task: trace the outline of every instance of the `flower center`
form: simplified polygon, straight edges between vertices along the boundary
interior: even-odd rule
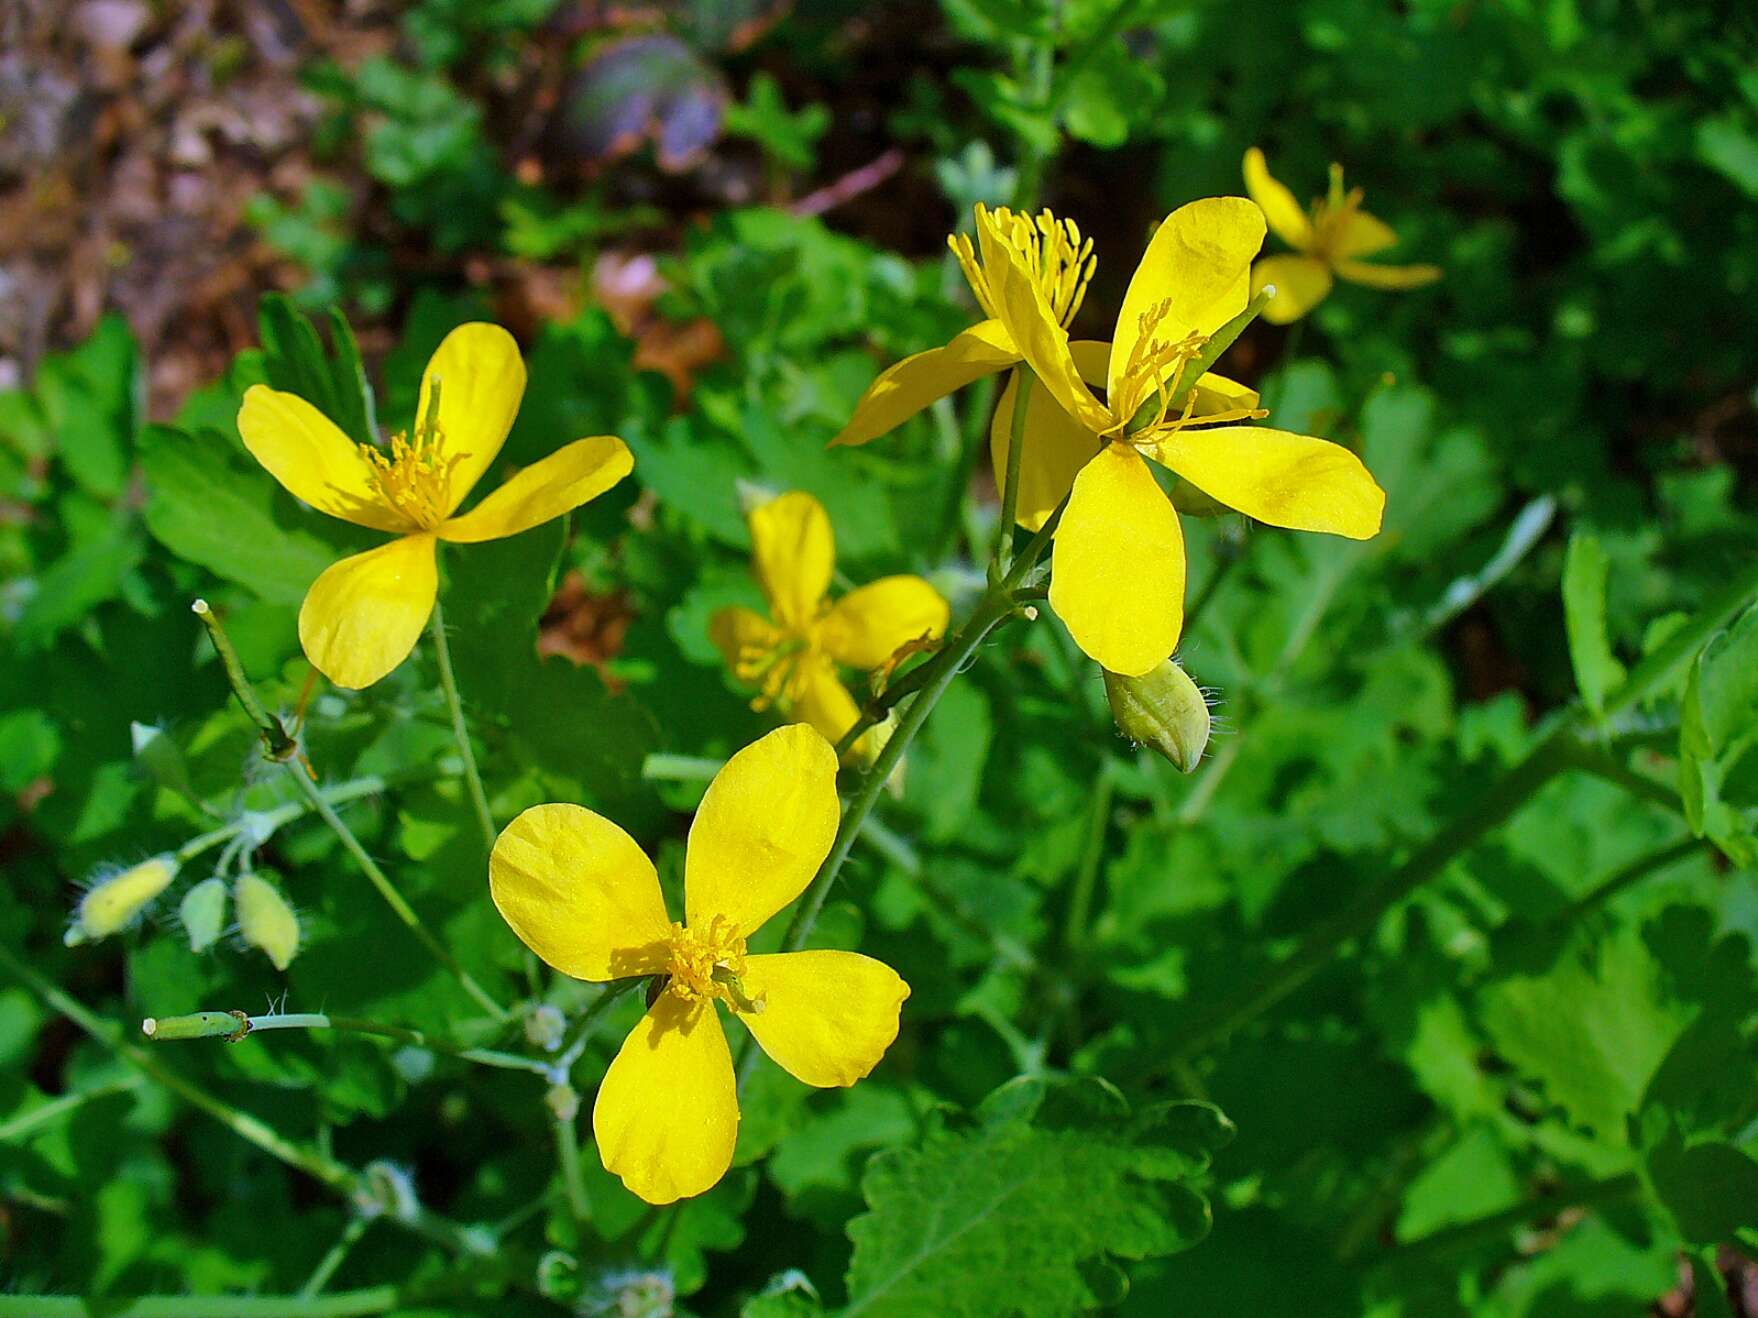
[[[734,924],[723,915],[715,915],[705,930],[690,929],[679,923],[672,924],[670,939],[669,991],[691,1001],[720,999],[736,1012],[759,1013],[764,1005],[761,996],[754,1000],[747,996],[740,981],[745,969],[746,943]]]
[[[413,437],[402,431],[393,436],[388,450],[364,442],[358,446],[370,483],[386,504],[423,529],[431,529],[444,521],[450,510],[451,474],[463,455],[447,457],[444,453],[443,435],[436,424],[421,427]]]
[[[1142,446],[1192,424],[1219,424],[1266,417],[1264,409],[1230,408],[1197,414],[1199,397],[1195,379],[1184,379],[1188,367],[1203,356],[1211,336],[1194,332],[1174,341],[1156,334],[1170,309],[1169,298],[1145,309],[1138,322],[1138,332],[1118,384],[1117,396],[1109,401],[1114,423],[1104,436]],[[1175,406],[1175,391],[1183,394]]]
[[[1329,187],[1326,197],[1314,201],[1310,211],[1312,235],[1308,250],[1310,255],[1323,259],[1329,259],[1341,238],[1350,227],[1355,214],[1360,208],[1365,195],[1361,188],[1344,190],[1342,166],[1334,163],[1331,167]]]
[[[1066,329],[1079,308],[1096,263],[1091,239],[1083,239],[1073,220],[1057,220],[1047,208],[1034,219],[1002,207],[992,212],[979,203],[975,209],[978,228],[1020,257],[1042,293],[1058,323]],[[981,307],[990,318],[997,316],[995,302],[985,270],[970,236],[954,234],[947,239]]]
[[[770,646],[752,642],[741,646],[732,664],[735,676],[743,683],[757,688],[758,694],[751,700],[751,708],[760,711],[776,706],[787,712],[805,697],[808,677],[806,661],[816,649],[812,638],[814,627],[809,625],[782,637]]]

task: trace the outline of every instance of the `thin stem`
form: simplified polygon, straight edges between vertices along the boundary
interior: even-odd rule
[[[39,1127],[49,1124],[89,1102],[138,1088],[141,1083],[140,1076],[130,1075],[120,1080],[96,1086],[90,1089],[68,1093],[28,1111],[0,1125],[0,1144],[15,1142]]]
[[[1528,1201],[1491,1215],[1445,1228],[1398,1246],[1385,1257],[1402,1265],[1417,1261],[1433,1261],[1486,1242],[1503,1238],[1510,1231],[1541,1217],[1554,1218],[1569,1208],[1584,1209],[1622,1200],[1641,1190],[1641,1180],[1635,1173],[1627,1173],[1601,1181],[1561,1191],[1540,1200]]]
[[[418,939],[458,980],[467,993],[497,1020],[506,1020],[510,1013],[475,980],[456,958],[430,931],[315,785],[297,767],[288,765],[288,773],[316,812],[339,838],[359,867],[393,911]]]
[[[1203,1013],[1182,1032],[1176,1045],[1156,1070],[1189,1058],[1267,1012],[1331,962],[1345,945],[1371,931],[1384,914],[1436,876],[1485,834],[1504,822],[1556,774],[1579,764],[1582,738],[1590,718],[1578,702],[1560,716],[1548,734],[1469,809],[1452,821],[1390,875],[1312,929],[1295,953],[1271,968],[1252,985]],[[1608,718],[1634,707],[1670,681],[1678,667],[1695,654],[1734,611],[1744,606],[1758,589],[1758,563],[1753,562],[1632,672],[1623,687],[1607,701],[1602,717]]]
[[[1070,954],[1077,955],[1085,948],[1089,935],[1090,910],[1104,851],[1104,840],[1108,830],[1115,787],[1114,761],[1108,758],[1102,764],[1094,791],[1088,834],[1070,898],[1064,929],[1064,944]]]
[[[835,750],[839,761],[849,752],[864,733],[884,719],[891,709],[907,697],[922,689],[933,676],[933,661],[922,663],[891,683],[884,691],[870,698],[863,707],[858,718],[836,743]]]
[[[249,832],[252,845],[260,845],[282,826],[312,813],[309,801],[285,802],[267,811],[247,811],[235,821],[190,839],[175,854],[180,865],[213,848]],[[380,794],[396,784],[431,781],[454,775],[460,771],[458,761],[447,759],[434,766],[436,773],[423,768],[390,775],[366,775],[321,789],[321,795],[335,807],[363,797]]]
[[[1684,814],[1684,806],[1677,792],[1667,783],[1631,769],[1600,747],[1578,743],[1572,748],[1571,755],[1574,767],[1621,788],[1639,799],[1649,802],[1680,816]]]
[[[301,1294],[284,1296],[242,1295],[106,1297],[99,1300],[82,1296],[44,1295],[0,1295],[0,1318],[87,1318],[99,1312],[107,1318],[348,1318],[359,1315],[379,1315],[406,1308],[414,1298],[406,1290],[390,1284],[325,1296]]]
[[[1571,922],[1601,907],[1645,879],[1701,852],[1706,840],[1693,837],[1686,837],[1637,857],[1574,902],[1564,913],[1563,918]]]
[[[300,1297],[307,1298],[317,1295],[324,1289],[345,1260],[348,1254],[364,1235],[375,1218],[357,1213],[348,1218],[342,1234],[327,1252],[299,1292]]]
[[[463,710],[449,649],[442,606],[436,597],[431,614],[430,626],[441,684],[450,714],[454,738],[462,760],[469,793],[487,849],[492,850],[496,840],[496,832],[486,793],[480,776]]]
[[[254,1017],[241,1012],[204,1011],[170,1018],[149,1018],[142,1023],[143,1034],[157,1042],[222,1037],[234,1042],[256,1032],[288,1029],[329,1030],[382,1037],[466,1061],[495,1068],[524,1071],[548,1078],[553,1075],[553,1066],[538,1059],[490,1049],[467,1048],[413,1029],[359,1018],[336,1017],[323,1013],[272,1013]]]
[[[724,764],[725,760],[706,757],[687,756],[663,753],[650,753],[643,759],[640,776],[646,781],[672,781],[687,782],[711,780]]]
[[[562,1043],[556,1069],[563,1076],[567,1075],[580,1055],[599,1021],[627,992],[646,981],[646,977],[633,977],[608,983],[598,997],[583,1010],[569,1029]]]
[[[566,1119],[558,1116],[554,1122],[559,1162],[565,1194],[581,1241],[588,1240],[592,1211],[583,1176],[576,1114]]]
[[[996,536],[991,573],[991,580],[1006,576],[1011,568],[1023,448],[1025,443],[1025,425],[1030,395],[1036,377],[1030,369],[1016,370],[1017,388],[1014,400],[1005,478],[1001,496],[1001,511]]]
[[[218,655],[234,696],[261,736],[269,759],[285,762],[298,754],[298,746],[277,717],[269,713],[260,702],[224,629],[206,601],[198,598],[190,607],[204,626]]]

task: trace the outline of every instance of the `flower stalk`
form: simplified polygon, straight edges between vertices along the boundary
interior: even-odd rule
[[[454,671],[447,638],[442,605],[436,597],[430,619],[430,626],[441,684],[449,711],[453,734],[462,763],[469,794],[483,837],[485,849],[492,849],[496,834],[488,799],[476,761]]]

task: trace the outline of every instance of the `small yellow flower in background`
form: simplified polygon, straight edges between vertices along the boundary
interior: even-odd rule
[[[804,492],[790,492],[758,506],[748,514],[754,570],[769,605],[769,618],[741,605],[718,610],[710,622],[710,637],[740,681],[759,689],[753,708],[778,707],[786,716],[806,722],[834,743],[859,719],[859,707],[838,676],[837,664],[864,671],[883,668],[905,644],[942,636],[950,615],[948,603],[920,576],[893,575],[854,590],[832,605],[828,597],[835,557],[833,529],[819,500]],[[878,752],[876,728],[858,740],[853,753],[868,757]]]
[[[1144,458],[1167,468],[1210,499],[1270,525],[1367,539],[1380,529],[1385,495],[1353,452],[1325,440],[1260,426],[1229,424],[1264,417],[1257,393],[1211,372],[1187,382],[1186,373],[1207,362],[1210,337],[1247,312],[1251,262],[1263,242],[1265,221],[1257,206],[1243,198],[1208,198],[1177,209],[1158,228],[1127,288],[1111,343],[1071,343],[1058,310],[1045,296],[1039,273],[993,225],[979,225],[991,304],[1039,382],[1028,398],[1017,515],[1022,526],[1040,528],[1065,496],[1068,503],[1055,533],[1049,601],[1083,651],[1113,673],[1136,678],[1156,668],[1175,651],[1182,629],[1186,558],[1177,514]],[[998,482],[1004,479],[1014,397],[1011,384],[996,412],[992,440]],[[1103,403],[1089,386],[1105,386]]]
[[[321,512],[399,537],[384,546],[342,560],[321,573],[308,592],[299,615],[300,640],[310,661],[339,687],[362,688],[379,680],[407,658],[431,614],[438,590],[436,542],[473,543],[515,535],[576,508],[610,488],[632,469],[632,456],[622,440],[608,435],[582,439],[521,470],[463,516],[455,511],[500,452],[523,396],[526,376],[516,343],[506,330],[490,324],[472,322],[450,332],[425,367],[414,430],[394,436],[389,448],[354,443],[312,404],[297,396],[258,384],[247,391],[238,417],[239,429],[248,451],[292,494]]]
[[[1299,254],[1269,257],[1257,263],[1252,272],[1252,293],[1272,284],[1277,292],[1261,313],[1272,323],[1287,324],[1305,315],[1329,294],[1335,277],[1376,288],[1401,289],[1418,287],[1438,280],[1443,272],[1435,265],[1392,266],[1361,260],[1395,245],[1398,236],[1386,223],[1361,209],[1362,189],[1344,191],[1342,165],[1332,163],[1328,195],[1313,202],[1309,212],[1303,210],[1289,189],[1270,175],[1263,151],[1253,146],[1244,156],[1244,181],[1251,197],[1261,209],[1271,230]]]
[[[987,319],[956,336],[948,345],[908,357],[887,368],[865,392],[847,426],[831,441],[833,445],[861,445],[888,432],[941,397],[983,377],[1018,364],[1022,355],[995,308],[988,272],[996,256],[990,245],[975,247],[967,235],[951,235],[948,240]],[[1066,327],[1078,311],[1096,263],[1090,239],[1083,239],[1074,221],[1057,219],[1047,208],[1034,218],[1002,208],[992,212],[979,203],[975,209],[979,239],[987,245],[999,241],[1023,262],[1059,324]]]
[[[895,1039],[908,986],[893,970],[872,958],[845,951],[817,950],[764,955],[747,953],[747,939],[803,892],[831,847],[839,823],[835,755],[825,738],[799,723],[775,730],[733,756],[712,781],[691,825],[685,863],[685,921],[670,921],[653,864],[621,827],[578,805],[550,804],[528,808],[501,833],[490,859],[493,902],[517,935],[550,966],[573,977],[598,982],[638,975],[663,976],[663,987],[623,1044],[600,1085],[593,1113],[595,1138],[604,1166],[649,1204],[664,1204],[711,1189],[731,1164],[740,1119],[736,1078],[716,1002],[742,1021],[773,1060],[804,1083],[818,1087],[849,1086],[869,1073]]]

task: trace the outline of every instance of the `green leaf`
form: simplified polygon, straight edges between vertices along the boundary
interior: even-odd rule
[[[141,452],[148,493],[144,518],[155,539],[180,557],[250,589],[265,600],[297,604],[317,575],[362,540],[339,521],[301,510],[271,477],[218,432],[204,431],[192,434],[156,425],[143,434]]]
[[[54,434],[59,456],[77,485],[97,498],[113,499],[122,494],[128,471],[132,438],[141,413],[141,384],[137,349],[126,323],[118,314],[105,315],[87,341],[73,351],[45,361],[38,374],[37,391],[50,431]]]
[[[1690,670],[1682,707],[1679,757],[1680,791],[1689,824],[1698,836],[1710,837],[1737,863],[1744,865],[1758,859],[1758,845],[1753,842],[1752,811],[1742,812],[1723,798],[1724,783],[1740,760],[1758,740],[1758,607],[1754,607],[1707,643]]]
[[[1647,1159],[1648,1176],[1658,1198],[1670,1213],[1687,1243],[1713,1245],[1729,1240],[1738,1229],[1758,1227],[1758,1162],[1731,1144],[1715,1141],[1684,1147],[1675,1137],[1661,1144]]]
[[[1063,1316],[1115,1298],[1116,1260],[1166,1256],[1197,1243],[1210,1229],[1208,1202],[1187,1184],[1231,1136],[1232,1126],[1216,1107],[1199,1103],[1163,1103],[1132,1114],[1118,1091],[1099,1079],[1061,1081],[1028,1076],[1008,1083],[983,1100],[970,1125],[930,1135],[921,1145],[876,1156],[862,1181],[869,1211],[848,1225],[855,1249],[848,1274],[849,1315],[990,1315],[1003,1294],[1010,1314]]]
[[[1583,701],[1596,718],[1602,713],[1606,697],[1623,684],[1626,669],[1611,653],[1606,616],[1606,593],[1610,561],[1599,541],[1589,533],[1578,531],[1569,540],[1562,580],[1565,620],[1571,661]]]
[[[358,345],[345,317],[335,307],[328,310],[334,353],[327,353],[314,325],[284,294],[265,294],[259,306],[259,327],[264,349],[264,368],[271,386],[295,394],[313,404],[356,442],[376,442],[375,405],[371,386],[366,377]]]

